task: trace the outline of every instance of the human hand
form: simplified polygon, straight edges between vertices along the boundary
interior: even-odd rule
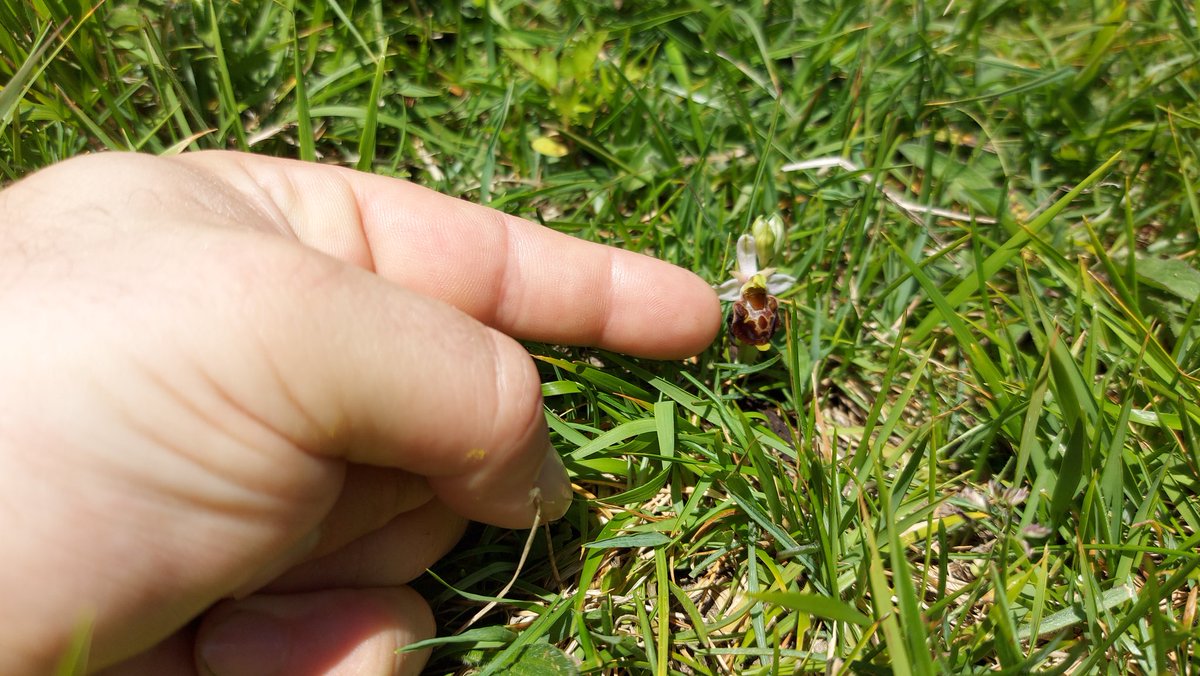
[[[433,635],[431,613],[406,585],[455,544],[468,518],[506,527],[529,527],[536,513],[530,490],[539,488],[544,518],[561,517],[571,498],[565,472],[547,438],[536,368],[514,338],[591,345],[657,358],[683,357],[705,348],[721,324],[718,303],[708,285],[690,273],[643,256],[581,241],[408,183],[332,167],[212,151],[167,158],[109,153],[63,162],[0,192],[0,526],[0,674],[48,672],[79,627],[93,631],[89,666],[138,673],[294,673],[418,671],[425,654],[394,655],[394,648]]]

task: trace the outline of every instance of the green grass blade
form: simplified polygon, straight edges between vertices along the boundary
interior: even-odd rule
[[[34,41],[32,50],[25,58],[18,70],[0,90],[0,133],[4,132],[17,110],[19,103],[28,91],[35,78],[35,70],[41,57],[49,47],[54,37],[59,33],[56,29],[51,36],[51,26],[45,26]]]
[[[242,107],[234,90],[229,64],[225,52],[218,13],[212,0],[206,0],[206,7],[209,20],[208,39],[215,55],[221,111],[223,119],[221,127],[222,136],[232,128],[239,150],[248,151],[249,146],[242,118]]]
[[[862,626],[868,626],[874,622],[871,618],[853,607],[839,600],[817,594],[798,592],[782,592],[762,591],[749,594],[751,598],[826,619]]]
[[[290,28],[288,32],[291,48],[295,94],[295,103],[297,118],[296,128],[299,145],[299,158],[304,161],[316,162],[315,139],[304,66],[303,53],[300,47],[298,32],[295,19],[294,8],[289,8],[289,13],[292,17]]]
[[[359,171],[369,172],[373,169],[375,158],[378,127],[377,127],[378,113],[381,100],[383,79],[386,71],[388,41],[385,37],[382,43],[381,52],[376,61],[376,67],[372,81],[370,93],[365,104],[365,112],[364,121],[358,143],[358,159],[356,167]]]
[[[985,259],[980,274],[984,280],[990,279],[1003,268],[1022,250],[1032,237],[1042,230],[1084,191],[1100,180],[1122,156],[1118,151],[1063,196],[1011,237],[998,249]],[[908,337],[909,342],[919,345],[929,334],[939,321],[947,321],[957,307],[969,297],[975,285],[973,278],[968,277],[957,284],[949,293],[945,294],[945,304],[950,310],[939,308],[939,312],[929,314],[913,331]]]

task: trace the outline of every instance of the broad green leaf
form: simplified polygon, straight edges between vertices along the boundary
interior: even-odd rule
[[[605,450],[627,439],[656,431],[657,421],[652,418],[643,418],[622,424],[598,436],[585,445],[569,453],[572,459],[578,461]]]
[[[1138,258],[1136,262],[1136,272],[1140,281],[1148,285],[1170,293],[1189,303],[1200,300],[1200,272],[1186,261],[1174,258],[1162,259],[1147,256]]]
[[[545,398],[567,394],[575,394],[584,391],[579,384],[573,381],[562,380],[547,382],[542,384],[542,396]]]
[[[1086,450],[1089,444],[1083,420],[1079,417],[1065,439],[1065,449],[1058,465],[1050,507],[1051,522],[1057,526],[1072,504],[1073,499],[1084,480],[1087,469],[1084,465]]]
[[[596,549],[634,548],[647,547],[658,547],[671,542],[671,538],[660,533],[637,533],[633,534],[618,536],[585,544],[585,548]]]
[[[751,598],[812,615],[827,619],[845,622],[861,626],[871,625],[873,621],[870,617],[840,600],[816,594],[801,592],[776,592],[766,591],[748,594]]]
[[[626,505],[644,502],[655,496],[668,481],[673,467],[668,466],[640,485],[618,494],[604,497],[598,500],[602,503],[616,505]]]
[[[574,374],[611,392],[618,393],[644,400],[652,399],[650,393],[645,389],[626,380],[594,366],[578,362],[574,362],[542,355],[534,355],[535,359],[550,364],[570,373]]]
[[[551,627],[572,607],[568,601],[568,597],[559,596],[533,623],[522,631],[512,643],[498,654],[479,672],[479,676],[487,676],[491,674],[503,672],[507,673],[508,668],[517,660],[526,647],[540,641]]]
[[[555,646],[545,643],[538,642],[526,646],[506,669],[506,673],[518,676],[576,676],[580,673],[577,664],[564,652]]]
[[[461,633],[422,640],[408,645],[398,650],[397,652],[408,652],[445,645],[466,644],[482,648],[494,648],[509,644],[517,637],[517,633],[502,626],[491,626],[470,629]]]
[[[1066,608],[1044,618],[1037,627],[1037,638],[1041,638],[1087,621],[1083,608],[1077,604],[1072,604]],[[1107,610],[1111,610],[1135,598],[1136,594],[1133,588],[1127,585],[1120,585],[1104,592],[1101,598],[1100,606]],[[1018,640],[1028,640],[1032,634],[1032,625],[1024,625],[1018,629],[1017,636]]]

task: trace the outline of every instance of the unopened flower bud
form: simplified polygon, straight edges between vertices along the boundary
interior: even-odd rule
[[[785,242],[784,224],[781,217],[777,213],[765,218],[760,216],[755,219],[751,226],[751,233],[754,238],[758,260],[760,267],[767,267],[776,256],[781,253]]]

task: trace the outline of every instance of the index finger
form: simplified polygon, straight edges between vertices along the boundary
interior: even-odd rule
[[[217,170],[239,190],[254,197],[268,213],[309,246],[368,269],[407,288],[452,304],[480,321],[517,338],[556,343],[593,346],[653,358],[678,358],[698,353],[712,343],[720,324],[720,304],[709,284],[691,272],[644,255],[580,240],[519,218],[432,191],[408,182],[329,166],[226,152],[188,154],[180,158]]]

